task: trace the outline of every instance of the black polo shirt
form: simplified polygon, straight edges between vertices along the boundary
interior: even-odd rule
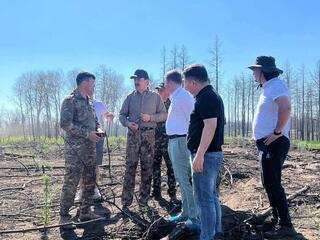
[[[215,152],[222,151],[222,146],[224,143],[224,131],[225,119],[223,102],[220,96],[216,93],[211,85],[208,85],[201,90],[196,96],[196,100],[194,109],[190,117],[190,122],[188,132],[187,143],[188,149],[195,154],[200,144],[201,137],[204,126],[203,120],[213,118],[217,118],[217,127],[213,139],[208,148],[206,152]]]

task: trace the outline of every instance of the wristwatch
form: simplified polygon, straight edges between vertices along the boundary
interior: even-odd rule
[[[275,129],[273,133],[275,135],[281,135],[282,134],[281,130],[280,132],[277,132]]]

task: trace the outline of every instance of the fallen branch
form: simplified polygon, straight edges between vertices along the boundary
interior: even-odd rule
[[[6,188],[0,189],[0,192],[3,191],[20,190],[24,190],[24,187],[8,187],[10,188]]]
[[[287,201],[290,202],[298,196],[304,193],[308,190],[309,190],[310,187],[308,186],[306,186],[304,187],[292,194],[293,195],[288,196]],[[262,212],[262,216],[266,217],[272,212],[272,208],[270,206],[269,208]]]
[[[227,166],[223,165],[223,168],[227,171],[225,172],[229,174],[230,178],[230,185],[233,185],[234,181],[233,182],[233,177],[231,172]],[[223,176],[225,177],[226,174]]]
[[[13,159],[22,165],[27,172],[27,175],[31,175],[30,174],[29,170],[26,165],[16,158],[13,158]]]
[[[1,175],[0,178],[16,178],[31,177],[29,176],[34,177],[39,177],[43,176],[42,172],[41,174],[35,174],[19,175]],[[56,176],[54,177],[60,176],[64,176],[64,174],[60,173],[62,174],[51,174],[51,176]]]
[[[16,158],[32,158],[35,156],[33,155],[22,154],[12,153],[5,153],[5,156]]]
[[[94,223],[100,221],[106,220],[105,216],[100,218],[96,219],[82,222],[76,223],[71,222],[69,223],[61,224],[46,226],[39,227],[33,228],[22,229],[12,230],[8,230],[0,231],[0,235],[5,234],[22,233],[24,233],[34,231],[42,231],[46,229],[56,228],[63,227],[71,226],[75,228],[78,226],[82,226],[87,224]]]
[[[23,168],[19,167],[0,167],[1,170],[20,170]],[[66,167],[64,166],[49,166],[51,167],[46,166],[43,168],[48,169],[63,169]],[[38,169],[38,167],[34,165],[24,165],[29,169]]]

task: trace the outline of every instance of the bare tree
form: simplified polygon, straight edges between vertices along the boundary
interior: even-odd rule
[[[64,80],[62,71],[47,71],[45,74],[45,93],[46,93],[44,98],[45,100],[45,108],[47,124],[47,136],[51,137],[51,131],[53,128],[55,137],[58,137],[59,133],[59,125],[60,107],[63,88],[63,82]],[[53,112],[54,118],[52,115]]]
[[[246,108],[245,103],[246,105],[245,98],[246,94],[245,93],[246,88],[244,75],[242,74],[240,78],[241,83],[240,87],[241,86],[240,90],[241,94],[241,131],[242,137],[245,137],[245,131],[246,133],[245,127],[246,129],[246,122],[245,124],[246,118]]]
[[[171,70],[174,69],[179,68],[179,61],[178,63],[179,55],[179,50],[177,45],[175,44],[170,52],[170,69],[167,70]]]
[[[320,139],[320,59],[317,63],[315,68],[312,74],[312,78],[313,82],[315,85],[316,94],[317,104],[316,102],[317,108],[317,117],[316,130],[317,134],[316,138],[318,142]]]
[[[161,51],[161,78],[164,82],[165,75],[167,71],[167,66],[168,64],[167,59],[167,55],[166,48],[164,45]]]
[[[301,95],[302,99],[301,108],[302,106],[301,111],[300,128],[301,136],[301,140],[305,140],[305,84],[306,80],[305,67],[303,64],[300,70],[301,86]]]
[[[23,93],[24,95],[23,82],[22,84],[21,80],[18,80],[14,83],[13,88],[13,92],[15,93],[14,97],[14,101],[16,104],[20,112],[21,122],[22,127],[23,131],[23,135],[25,139],[26,138],[25,123],[25,113],[24,106],[25,106],[24,102],[24,98]]]
[[[30,72],[29,72],[22,74],[22,76],[18,79],[23,83],[24,95],[24,101],[26,105],[26,109],[29,116],[29,119],[31,127],[31,131],[33,139],[35,139],[35,105],[36,105],[34,96],[33,91],[34,77],[34,73]]]
[[[191,63],[190,58],[188,54],[188,53],[187,49],[185,45],[182,45],[179,53],[179,61],[178,59],[179,66],[181,69],[182,70],[183,70]]]
[[[283,77],[287,84],[290,89],[290,86],[292,78],[292,68],[289,62],[290,61],[286,61],[284,69]]]
[[[292,79],[293,71],[291,66],[289,62],[290,61],[286,61],[284,69],[283,76],[284,82],[285,80],[289,89],[290,89],[292,84]],[[292,128],[290,128],[290,137],[292,134]],[[293,124],[293,120],[291,117],[291,127]]]
[[[211,54],[210,61],[210,65],[212,66],[213,70],[213,76],[215,84],[215,88],[217,92],[219,92],[220,88],[219,84],[222,73],[221,71],[222,57],[222,52],[221,47],[222,49],[222,43],[219,38],[217,34],[215,37],[213,48],[210,51],[210,56]]]
[[[66,89],[69,93],[70,92],[76,88],[77,87],[76,82],[76,77],[81,71],[80,69],[76,68],[73,69],[68,72],[67,73],[65,79],[65,91]]]
[[[41,137],[40,118],[41,114],[44,109],[45,97],[46,93],[45,92],[45,74],[42,72],[38,73],[34,73],[34,77],[32,81],[32,92],[34,100],[36,112],[37,133],[38,138],[40,135]]]
[[[231,115],[231,100],[232,102],[231,97],[232,97],[231,94],[232,94],[230,90],[228,90],[227,93],[227,117],[228,115],[227,119],[227,123],[228,135],[230,138],[231,134],[231,120],[232,122]],[[232,87],[228,88],[231,89],[231,88]]]

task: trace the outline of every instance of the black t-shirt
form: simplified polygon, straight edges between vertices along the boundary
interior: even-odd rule
[[[201,137],[204,126],[203,120],[213,118],[217,118],[217,125],[215,133],[213,139],[208,148],[206,152],[215,152],[222,151],[222,146],[224,143],[224,131],[225,119],[223,102],[220,96],[216,93],[211,85],[208,85],[201,90],[196,96],[196,100],[194,109],[190,117],[190,122],[188,132],[187,143],[188,149],[195,154],[200,144]]]

